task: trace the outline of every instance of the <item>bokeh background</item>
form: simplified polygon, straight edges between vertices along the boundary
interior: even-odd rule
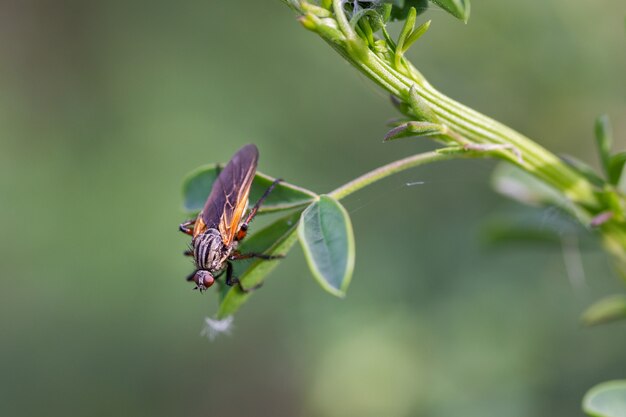
[[[328,46],[298,25],[289,9],[276,1],[25,1],[0,3],[0,260],[2,267],[0,319],[0,416],[431,416],[580,416],[580,397],[593,383],[626,376],[626,326],[617,324],[587,330],[579,325],[579,313],[600,296],[623,290],[605,255],[592,244],[581,253],[586,283],[572,286],[559,246],[483,243],[486,222],[520,208],[490,190],[491,161],[452,162],[411,171],[361,191],[345,201],[356,232],[357,263],[348,297],[341,301],[323,292],[310,276],[298,246],[236,316],[234,333],[211,343],[199,335],[204,318],[216,310],[215,293],[197,294],[183,280],[192,265],[180,255],[188,240],[176,230],[182,219],[180,185],[187,172],[204,163],[227,160],[243,143],[255,142],[261,150],[260,170],[319,192],[329,191],[355,176],[394,159],[433,148],[423,139],[381,144],[386,120],[396,116],[385,95],[341,60]],[[529,135],[556,152],[571,154],[596,164],[592,136],[593,118],[604,111],[613,117],[619,149],[626,145],[626,44],[623,0],[599,0],[594,2],[474,0],[471,21],[465,26],[437,9],[426,14],[434,24],[410,55],[420,70],[443,92]],[[539,212],[547,228],[553,223],[551,212]]]

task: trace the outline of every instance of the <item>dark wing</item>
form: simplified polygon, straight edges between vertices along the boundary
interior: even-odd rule
[[[229,245],[233,240],[238,230],[241,219],[247,207],[250,188],[255,175],[258,159],[258,150],[255,145],[250,144],[241,148],[232,158],[218,176],[202,211],[198,217],[194,231],[194,236],[209,228],[214,228],[219,230],[225,245]]]

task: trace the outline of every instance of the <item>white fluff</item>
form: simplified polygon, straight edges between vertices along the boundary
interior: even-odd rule
[[[229,316],[221,320],[208,317],[205,318],[205,324],[200,334],[207,337],[212,341],[216,339],[220,334],[229,334],[232,329],[232,324],[234,320],[233,316]]]

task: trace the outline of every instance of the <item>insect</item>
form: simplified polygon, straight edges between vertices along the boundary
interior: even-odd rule
[[[195,272],[188,276],[187,281],[193,281],[201,292],[209,288],[222,273],[226,271],[226,284],[230,286],[237,285],[246,293],[259,287],[243,288],[237,277],[233,277],[233,267],[231,261],[243,259],[257,258],[269,260],[283,257],[256,253],[240,253],[237,249],[239,242],[246,237],[249,224],[266,198],[281,180],[277,179],[268,188],[245,217],[251,185],[256,172],[258,160],[258,150],[255,145],[249,144],[239,149],[218,176],[202,210],[196,218],[181,224],[179,228],[182,232],[192,236],[191,247],[183,254],[193,257],[196,268]]]

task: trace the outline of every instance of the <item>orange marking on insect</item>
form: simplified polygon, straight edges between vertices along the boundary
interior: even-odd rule
[[[203,220],[202,218],[202,214],[200,213],[197,218],[194,226],[193,233],[193,237],[195,237],[200,234],[205,232],[207,228],[207,226]]]

